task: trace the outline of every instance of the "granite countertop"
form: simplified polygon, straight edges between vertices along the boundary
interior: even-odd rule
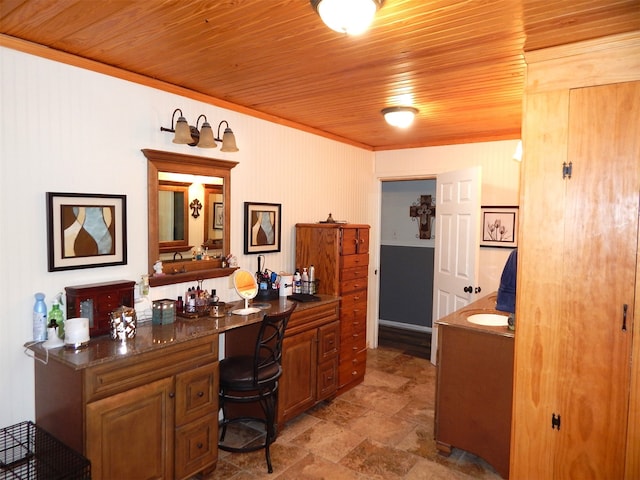
[[[514,338],[514,331],[509,330],[508,326],[487,326],[475,324],[468,321],[467,318],[470,315],[482,313],[493,313],[508,316],[507,312],[500,311],[495,309],[496,304],[497,292],[494,292],[446,316],[436,321],[436,324],[445,325],[477,331]]]
[[[154,325],[150,321],[137,324],[136,337],[125,342],[111,340],[109,334],[91,338],[89,344],[79,349],[61,347],[50,349],[43,348],[41,343],[36,344],[28,343],[24,346],[33,353],[37,361],[57,361],[77,370],[111,361],[122,360],[146,353],[155,351],[201,337],[223,333],[229,330],[257,323],[262,320],[264,313],[276,313],[289,309],[293,302],[283,297],[276,300],[252,302],[262,308],[261,312],[249,315],[233,315],[231,311],[244,306],[244,300],[225,304],[226,315],[219,317],[204,317],[189,319],[177,316],[174,324]],[[318,295],[321,301],[309,302],[299,302],[295,312],[338,301],[339,297],[327,295]]]

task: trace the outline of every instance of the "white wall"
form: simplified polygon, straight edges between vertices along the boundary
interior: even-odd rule
[[[0,239],[0,290],[4,298],[0,329],[0,427],[34,418],[33,361],[23,353],[23,344],[32,339],[31,318],[35,292],[46,292],[48,306],[54,295],[66,286],[120,279],[139,280],[147,267],[147,223],[146,160],[140,149],[149,148],[239,161],[231,174],[231,250],[239,259],[240,265],[252,271],[257,268],[256,255],[243,256],[243,201],[282,203],[282,252],[266,255],[266,267],[276,271],[294,269],[294,223],[324,220],[330,211],[337,218],[371,225],[375,210],[371,206],[376,193],[373,177],[374,153],[293,129],[114,78],[0,47],[0,219],[3,229]],[[126,194],[128,204],[128,265],[61,272],[47,272],[47,254],[45,196],[47,191]],[[160,126],[170,126],[172,111],[180,106],[190,123],[202,112],[213,125],[225,118],[234,130],[240,151],[229,153],[172,144],[172,134],[160,132]],[[205,289],[216,288],[222,300],[237,300],[227,278],[204,280]],[[176,298],[186,287],[182,285],[151,288],[151,298]]]
[[[389,181],[382,183],[380,239],[382,245],[390,245],[411,246],[435,248],[435,221],[431,217],[432,229],[431,239],[419,239],[419,218],[410,216],[410,207],[419,202],[421,195],[432,195],[432,205],[435,205],[436,197],[436,180],[428,180]]]

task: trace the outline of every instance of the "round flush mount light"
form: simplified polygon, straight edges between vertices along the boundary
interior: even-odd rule
[[[331,29],[340,33],[345,33],[351,35],[357,35],[365,32],[373,20],[377,10],[384,4],[384,0],[310,0],[311,5],[321,18],[324,23]]]
[[[383,114],[387,123],[398,128],[406,128],[411,125],[415,116],[418,112],[418,109],[411,107],[390,107],[382,109],[381,113]]]

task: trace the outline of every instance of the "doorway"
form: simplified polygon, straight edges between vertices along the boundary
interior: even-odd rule
[[[403,350],[412,355],[429,358],[430,349],[433,308],[434,250],[435,246],[434,218],[428,214],[425,219],[415,215],[415,208],[411,212],[411,207],[420,206],[421,196],[430,195],[435,205],[436,187],[436,178],[397,180],[382,181],[381,192],[380,263],[379,321],[378,332],[378,344]],[[420,225],[429,220],[431,227],[428,238],[420,234]]]

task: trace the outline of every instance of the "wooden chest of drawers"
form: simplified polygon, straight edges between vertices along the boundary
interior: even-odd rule
[[[318,292],[342,297],[340,304],[340,342],[338,394],[354,386],[363,380],[366,369],[366,336],[369,245],[369,226],[357,224],[296,224],[296,267],[301,268],[314,265],[318,283]]]

